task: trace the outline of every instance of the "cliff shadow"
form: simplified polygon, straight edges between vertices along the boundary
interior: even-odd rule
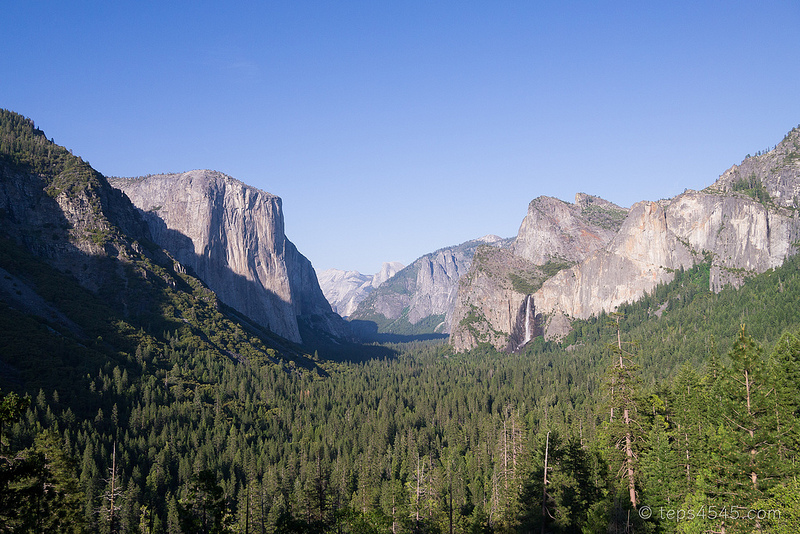
[[[192,239],[178,230],[169,228],[156,211],[146,211],[136,208],[146,221],[156,246],[165,249],[179,263],[175,266],[198,279],[217,296],[231,314],[252,333],[262,337],[269,337],[272,343],[288,348],[295,353],[308,355],[313,361],[332,360],[363,361],[373,359],[395,358],[397,351],[375,343],[399,343],[435,339],[446,339],[447,335],[437,334],[405,335],[379,333],[376,324],[355,327],[328,308],[327,313],[323,306],[328,305],[321,291],[317,290],[323,305],[314,300],[314,291],[307,289],[312,281],[304,279],[295,281],[300,287],[290,284],[300,300],[294,303],[287,303],[274,292],[257,281],[235,272],[229,266],[217,264],[211,266],[204,252],[196,250]],[[274,330],[270,324],[270,318],[289,318],[289,313],[296,322],[300,340],[285,339],[281,334],[291,320],[278,324],[279,331]],[[299,253],[291,242],[287,240],[286,260],[301,268],[306,267],[313,272],[310,262]],[[213,280],[206,279],[200,269],[207,273],[214,268]],[[263,308],[263,313],[252,313],[255,306]],[[246,302],[246,306],[234,306],[235,301]],[[301,315],[295,315],[297,309],[307,311]]]
[[[265,330],[292,343],[299,343],[297,339],[291,340],[291,321],[294,317],[292,305],[281,298],[278,294],[254,280],[233,271],[227,264],[227,258],[223,250],[214,250],[226,246],[212,239],[209,243],[209,255],[215,257],[214,261],[209,261],[202,251],[196,250],[193,239],[178,230],[168,227],[157,211],[145,211],[137,207],[136,209],[146,221],[155,247],[164,250],[177,264],[173,267],[178,271],[182,271],[201,281],[205,287],[214,292],[218,299],[250,326]],[[272,324],[280,317],[289,318],[284,325]]]
[[[81,398],[74,406],[91,406],[89,391],[63,385],[87,384],[87,377],[109,363],[127,366],[125,352],[133,353],[136,348],[120,325],[138,311],[137,303],[145,299],[129,290],[125,278],[125,264],[116,259],[129,251],[114,230],[104,226],[96,211],[82,219],[79,211],[70,218],[56,199],[46,192],[48,185],[43,176],[26,169],[10,169],[0,158],[0,206],[5,206],[0,212],[0,261],[10,293],[0,294],[3,337],[0,349],[0,376],[15,389],[33,391],[37,389],[61,391],[63,403],[72,402],[74,396]],[[87,197],[108,202],[118,201],[102,187],[96,195],[79,196],[83,191],[74,192],[65,199],[69,207],[74,207]],[[130,241],[144,238],[133,230]],[[116,228],[137,226],[113,223]],[[141,372],[135,365],[130,365],[131,372]]]
[[[310,282],[305,280],[295,281],[300,287],[289,281],[293,292],[299,300],[289,304],[276,293],[258,282],[234,271],[229,266],[217,264],[211,265],[201,251],[197,251],[192,239],[178,230],[169,228],[156,212],[145,212],[138,210],[147,221],[156,246],[164,248],[179,262],[175,267],[194,277],[215,293],[225,308],[227,314],[232,316],[250,332],[264,339],[269,339],[270,343],[296,354],[317,355],[313,358],[358,360],[393,357],[394,353],[386,349],[362,346],[353,334],[349,324],[337,314],[321,305],[314,300],[314,295],[302,288]],[[297,255],[307,262],[287,239],[287,262],[299,262]],[[291,328],[292,320],[296,323],[299,339],[288,339],[281,334]],[[198,269],[209,272],[213,269],[213,284]],[[270,323],[270,319],[283,320],[276,330]],[[298,308],[309,312],[301,315],[295,315]],[[319,289],[319,299],[325,298]],[[241,306],[234,305],[236,301],[245,305]],[[252,313],[254,309],[260,309],[259,313]]]

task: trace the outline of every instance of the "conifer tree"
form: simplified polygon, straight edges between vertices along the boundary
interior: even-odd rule
[[[85,524],[82,517],[80,503],[84,500],[74,470],[73,462],[64,453],[58,436],[54,432],[46,431],[37,436],[33,447],[19,453],[20,464],[14,479],[7,488],[20,497],[16,505],[17,519],[10,524],[17,523],[17,532],[55,532],[74,533],[83,532]]]
[[[775,417],[775,444],[777,448],[776,454],[780,465],[795,465],[800,446],[800,380],[800,338],[797,334],[786,332],[781,337],[771,352],[768,364],[768,373],[774,389],[770,404]]]
[[[721,423],[719,432],[720,448],[723,452],[720,476],[720,481],[728,494],[737,497],[742,507],[752,501],[752,497],[763,488],[769,471],[768,465],[772,460],[768,444],[772,441],[772,418],[767,397],[771,392],[768,382],[761,349],[747,333],[743,325],[729,355],[731,362],[719,384],[719,400]]]
[[[622,452],[617,462],[620,475],[624,482],[628,500],[635,511],[638,507],[637,482],[638,446],[637,442],[641,441],[642,426],[638,419],[638,397],[640,393],[640,383],[637,373],[638,368],[632,361],[633,354],[623,347],[620,322],[622,315],[615,312],[613,324],[616,330],[616,344],[608,345],[614,358],[608,379],[610,414],[608,431],[615,448]]]
[[[119,513],[121,509],[122,486],[119,475],[117,464],[116,441],[113,445],[112,458],[112,463],[109,469],[109,478],[105,480],[107,488],[103,496],[104,502],[99,511],[103,517],[106,527],[106,531],[112,534],[117,534],[120,530],[120,520]]]
[[[219,485],[215,474],[209,470],[203,470],[193,477],[189,484],[187,497],[180,502],[181,529],[187,532],[222,533],[227,511],[227,505],[223,491]]]
[[[670,411],[672,420],[672,427],[669,431],[681,465],[680,477],[676,481],[676,491],[685,496],[694,481],[703,456],[709,452],[704,445],[706,439],[702,432],[705,425],[704,416],[705,404],[704,389],[699,376],[690,365],[684,364],[680,369],[676,378],[673,383],[672,394],[672,406]]]

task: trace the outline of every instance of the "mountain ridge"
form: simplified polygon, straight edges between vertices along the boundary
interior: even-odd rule
[[[800,128],[795,128],[770,152],[745,159],[740,165],[734,165],[703,191],[688,190],[675,197],[657,202],[641,201],[632,206],[608,241],[592,250],[573,264],[552,274],[534,291],[510,291],[508,287],[490,282],[489,278],[510,276],[495,267],[473,263],[471,270],[479,271],[466,277],[459,289],[457,322],[450,341],[458,351],[466,350],[487,341],[499,349],[513,348],[519,317],[529,294],[533,297],[537,326],[548,339],[557,339],[569,332],[571,318],[585,319],[599,313],[612,311],[622,304],[640,299],[658,285],[672,280],[675,271],[705,262],[710,264],[709,286],[715,293],[728,285],[738,287],[750,276],[780,265],[788,257],[797,252],[800,236]],[[547,239],[555,227],[577,228],[568,213],[560,217],[551,217],[550,234],[534,225],[527,225],[535,238],[527,256],[539,261],[559,255],[560,249]],[[536,198],[529,209],[529,215],[543,219],[537,212]],[[508,311],[496,318],[498,309]],[[484,281],[476,286],[476,276]],[[481,279],[480,271],[489,273]]]
[[[56,387],[65,380],[76,384],[76,391],[87,391],[89,375],[118,364],[138,375],[149,365],[152,372],[165,372],[166,359],[175,355],[175,346],[183,345],[208,358],[310,369],[317,368],[300,347],[244,317],[221,302],[215,293],[172,255],[154,243],[147,225],[129,199],[82,159],[46,138],[30,119],[6,110],[0,110],[0,273],[0,318],[3,322],[1,347],[0,381],[15,387]]]
[[[196,275],[195,270],[155,243],[144,213],[137,209],[125,194],[112,186],[104,176],[79,157],[48,139],[32,120],[7,110],[0,110],[0,255],[4,276],[0,291],[9,313],[21,313],[38,319],[65,336],[81,338],[92,331],[103,331],[102,337],[120,338],[120,330],[129,331],[132,324],[144,328],[143,334],[157,339],[186,325],[206,343],[219,347],[248,346],[240,349],[220,348],[221,354],[262,354],[286,354],[302,359],[302,350],[290,340],[266,329],[241,312],[229,308]],[[302,273],[311,270],[312,276],[292,282],[301,294],[317,282],[309,263],[287,240],[286,253]],[[214,341],[221,335],[203,331],[204,325],[194,324],[203,309],[208,324],[232,321],[230,330],[239,332],[236,342]],[[98,299],[102,306],[110,306],[103,317],[93,317],[91,311],[74,310],[76,303]],[[303,315],[304,327],[332,330],[328,316]],[[118,341],[125,346],[131,342],[126,333]],[[333,328],[344,323],[336,316],[332,318]],[[317,300],[327,304],[317,286]],[[309,308],[307,301],[296,306]],[[106,321],[116,320],[119,328]],[[252,333],[255,337],[244,336],[245,331]],[[50,279],[62,280],[54,285]]]
[[[477,254],[467,274],[458,283],[458,294],[453,307],[453,327],[451,331],[451,344],[459,350],[465,350],[487,341],[498,349],[516,350],[530,339],[531,316],[538,314],[538,306],[528,298],[530,294],[540,289],[545,280],[559,271],[568,268],[599,250],[610,242],[628,210],[596,196],[578,193],[573,204],[553,197],[541,196],[531,201],[517,234],[507,252]],[[547,333],[564,326],[562,320],[554,324],[538,325],[532,329],[538,336],[542,329]]]

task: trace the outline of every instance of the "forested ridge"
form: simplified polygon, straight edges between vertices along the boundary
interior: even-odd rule
[[[171,260],[153,251],[129,261],[147,276],[130,276],[118,295],[92,293],[9,238],[0,238],[0,265],[8,282],[28,285],[73,322],[50,321],[0,300],[0,532],[270,533],[275,532],[388,533],[393,532],[792,532],[800,530],[800,489],[796,483],[800,398],[800,259],[792,257],[781,267],[753,277],[739,290],[708,291],[708,264],[675,273],[675,280],[613,314],[574,323],[574,331],[559,344],[537,338],[517,354],[499,353],[486,345],[459,355],[440,342],[307,349],[276,339],[226,308],[196,277],[175,269]],[[15,140],[0,152],[15,170],[47,172],[15,153],[25,147]]]

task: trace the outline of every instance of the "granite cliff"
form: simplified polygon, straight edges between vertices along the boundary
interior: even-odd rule
[[[590,254],[606,245],[614,236],[626,214],[627,210],[600,198],[582,193],[577,193],[574,205],[551,197],[539,197],[530,202],[527,213],[521,224],[516,238],[512,246],[513,253],[537,265],[543,265],[549,261],[576,262],[583,260]]]
[[[457,350],[467,350],[483,340],[499,348],[514,349],[523,310],[534,309],[535,327],[551,340],[569,332],[569,318],[586,318],[638,299],[661,283],[672,281],[675,270],[706,262],[710,265],[710,290],[718,291],[727,285],[738,287],[751,275],[781,265],[788,256],[797,253],[800,237],[800,129],[794,129],[771,151],[747,159],[725,172],[713,185],[702,191],[687,191],[673,198],[656,202],[640,201],[629,210],[617,231],[586,239],[588,232],[574,221],[574,209],[549,203],[547,211],[541,208],[541,199],[534,199],[512,250],[516,255],[537,264],[557,258],[576,262],[544,273],[545,279],[540,285],[521,288],[511,296],[504,284],[475,283],[483,279],[504,279],[527,271],[524,267],[506,268],[474,261],[472,269],[480,272],[464,278],[456,304],[457,320],[450,339]],[[566,228],[566,235],[578,233],[585,238],[555,239]],[[576,205],[586,200],[576,196]]]
[[[476,254],[468,274],[462,278],[454,306],[451,342],[457,350],[465,350],[483,342],[489,343],[499,349],[515,350],[545,329],[553,328],[550,324],[542,325],[534,322],[538,312],[536,302],[528,297],[552,275],[581,261],[606,245],[614,236],[628,211],[601,198],[578,192],[574,205],[552,197],[539,197],[530,202],[527,213],[509,250],[493,251],[482,248]]]
[[[179,311],[165,303],[174,297],[191,306],[201,300],[204,307],[216,308],[216,298],[208,290],[194,292],[192,284],[203,285],[185,273],[180,263],[153,243],[149,229],[139,212],[124,194],[110,185],[105,177],[80,158],[46,138],[30,119],[6,110],[0,110],[0,270],[3,274],[0,296],[5,312],[32,315],[43,321],[54,336],[69,337],[80,344],[79,349],[91,352],[88,331],[99,329],[113,341],[96,340],[105,347],[122,340],[136,323],[147,328],[170,327]],[[101,303],[110,315],[102,315],[87,302]],[[4,372],[17,373],[13,366],[24,364],[14,359]]]
[[[529,289],[539,283],[544,277],[542,270],[530,261],[513,254],[511,250],[482,246],[477,249],[470,269],[459,281],[458,299],[454,307],[452,332],[449,340],[459,350],[473,347],[480,343],[488,343],[499,349],[515,350],[540,332],[531,329],[534,325],[535,309],[530,309]]]
[[[343,317],[348,317],[354,312],[358,304],[367,297],[371,291],[393,276],[405,266],[398,262],[384,262],[380,271],[372,275],[363,274],[357,271],[348,271],[332,268],[318,273],[319,284],[326,298],[334,311]]]
[[[156,175],[136,179],[119,178],[111,179],[110,183],[124,192],[139,209],[155,242],[168,251],[183,265],[189,268],[213,290],[223,302],[284,338],[297,342],[302,341],[300,324],[306,324],[336,337],[347,337],[347,325],[331,309],[320,288],[312,265],[285,236],[281,198],[246,185],[222,173],[206,170],[196,170],[178,174]]]
[[[796,253],[800,234],[800,217],[795,206],[800,185],[800,130],[795,129],[773,150],[763,155],[747,158],[743,163],[728,170],[711,186],[702,191],[687,191],[671,199],[659,202],[640,202],[633,207],[619,232],[608,246],[583,262],[545,282],[534,298],[539,309],[546,313],[560,313],[577,318],[586,318],[599,312],[612,310],[622,303],[636,300],[660,283],[672,280],[674,269],[685,268],[702,261],[710,262],[710,289],[717,292],[727,285],[740,286],[748,276],[781,265],[788,255]]]
[[[739,165],[734,165],[724,173],[718,179],[708,190],[728,193],[739,192],[776,206],[795,209],[800,208],[800,142],[800,125],[787,134],[782,141],[771,150],[753,157],[749,156]]]

